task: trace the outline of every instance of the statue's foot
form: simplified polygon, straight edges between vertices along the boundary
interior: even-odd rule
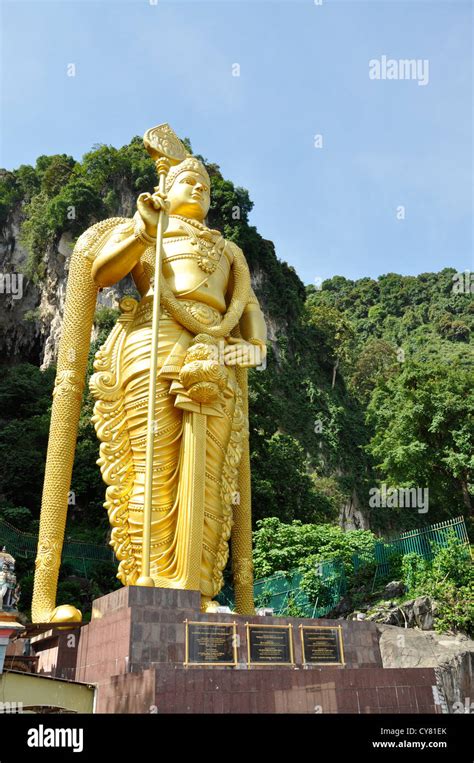
[[[71,605],[60,605],[53,610],[47,622],[61,623],[76,622],[82,622],[82,613],[78,609]]]
[[[209,597],[201,597],[201,612],[216,612],[217,608],[221,606],[219,602],[211,600]]]

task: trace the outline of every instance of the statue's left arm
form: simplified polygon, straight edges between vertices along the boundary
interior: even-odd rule
[[[226,348],[226,364],[243,366],[248,367],[260,365],[266,356],[267,330],[264,316],[256,296],[251,286],[248,291],[248,295],[238,325],[238,331],[239,339],[231,338],[231,342],[238,344],[238,346]],[[230,274],[226,298],[228,304],[234,292],[234,276],[232,267]],[[228,241],[228,246],[231,252],[238,255],[241,261],[245,261],[245,268],[249,270],[242,251],[233,242],[230,247]],[[244,352],[246,343],[252,345],[249,353]],[[247,363],[245,359],[248,355]]]
[[[264,353],[266,351],[267,331],[265,320],[257,298],[253,290],[254,289],[250,289],[250,296],[239,323],[240,331],[241,335],[244,340],[261,348]]]

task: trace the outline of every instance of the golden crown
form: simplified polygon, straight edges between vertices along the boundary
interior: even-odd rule
[[[206,182],[209,188],[210,186],[210,179],[206,169],[202,162],[194,157],[189,157],[187,158],[171,168],[167,176],[165,188],[168,192],[178,175],[186,171],[192,171],[201,176]]]

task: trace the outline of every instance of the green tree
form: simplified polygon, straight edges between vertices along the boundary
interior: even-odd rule
[[[308,471],[304,451],[300,444],[290,435],[277,432],[262,443],[259,452],[252,454],[253,475],[252,488],[254,511],[254,520],[270,515],[279,517],[282,521],[290,521],[296,517],[308,521],[315,521],[319,519],[334,517],[334,508],[330,499],[325,493],[319,492]]]
[[[41,185],[41,189],[46,193],[48,197],[54,197],[62,188],[67,182],[70,177],[76,163],[72,157],[62,154],[63,155],[45,156],[40,158],[37,163],[37,173],[39,177]]]
[[[259,578],[267,577],[278,572],[286,573],[298,569],[303,570],[319,562],[333,560],[341,561],[347,575],[352,575],[354,568],[354,554],[358,555],[359,560],[371,564],[373,559],[376,536],[368,530],[357,530],[345,532],[339,527],[329,524],[302,523],[299,519],[287,524],[274,517],[268,517],[257,522],[257,528],[253,535],[255,576]]]
[[[368,421],[375,431],[367,448],[375,459],[380,477],[391,485],[409,487],[429,487],[430,502],[429,518],[431,522],[464,512],[467,516],[472,514],[472,491],[474,459],[473,434],[474,395],[471,370],[462,355],[451,357],[449,364],[439,359],[430,362],[408,361],[399,375],[390,379],[383,385],[376,388],[367,410]]]
[[[383,339],[373,338],[367,341],[357,358],[351,377],[351,385],[358,396],[367,402],[376,386],[381,382],[383,383],[397,373],[400,367],[397,358],[397,352],[393,345]]]
[[[335,308],[324,305],[316,306],[308,305],[308,320],[310,324],[315,327],[318,337],[324,345],[328,356],[331,358],[333,365],[333,370],[331,387],[334,388],[338,369],[341,362],[350,360],[350,349],[354,336],[354,330],[350,321],[345,315]]]

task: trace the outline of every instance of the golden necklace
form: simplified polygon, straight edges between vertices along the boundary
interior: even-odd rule
[[[174,214],[169,216],[180,221],[179,228],[183,230],[188,235],[191,245],[196,251],[198,265],[203,272],[211,274],[215,271],[223,253],[225,246],[225,240],[222,236],[219,231],[210,229],[203,224],[193,219]]]

